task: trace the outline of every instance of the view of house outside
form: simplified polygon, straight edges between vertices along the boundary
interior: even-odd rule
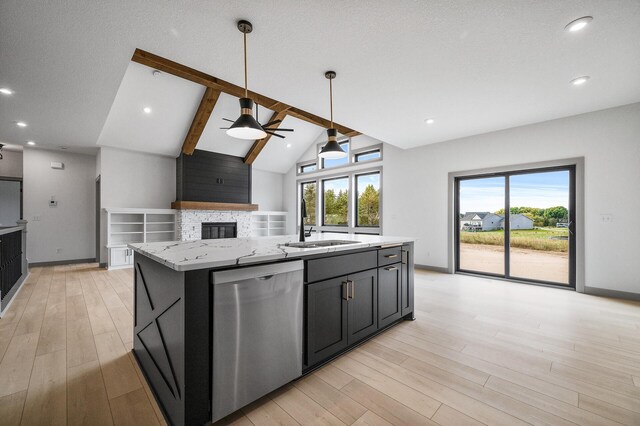
[[[569,171],[518,174],[509,177],[510,195],[510,275],[516,277],[568,284],[569,252],[568,210],[569,202]],[[474,271],[504,274],[505,177],[460,180],[460,268]]]

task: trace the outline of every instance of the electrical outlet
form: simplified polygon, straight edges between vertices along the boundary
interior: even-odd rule
[[[35,221],[40,221],[41,219],[42,218],[38,215],[35,216],[34,215],[32,220]]]
[[[602,223],[609,223],[613,222],[613,215],[611,214],[600,214],[600,218]]]

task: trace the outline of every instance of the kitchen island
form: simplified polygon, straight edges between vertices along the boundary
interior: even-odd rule
[[[223,239],[159,243],[133,244],[135,277],[134,353],[169,424],[204,424],[221,418],[286,383],[310,372],[387,328],[405,319],[413,319],[413,238],[325,233],[314,236],[304,245],[297,244],[298,236]]]

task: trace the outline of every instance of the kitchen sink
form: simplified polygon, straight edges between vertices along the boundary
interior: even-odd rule
[[[359,241],[335,240],[324,240],[320,241],[294,242],[283,244],[288,247],[301,248],[309,248],[326,247],[359,243]]]

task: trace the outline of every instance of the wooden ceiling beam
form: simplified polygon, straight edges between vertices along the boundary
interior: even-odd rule
[[[189,130],[182,145],[182,152],[188,155],[192,155],[198,143],[211,114],[222,91],[211,87],[207,87],[195,115]]]
[[[266,137],[255,141],[251,148],[247,154],[244,159],[244,164],[252,164],[263,149],[269,141],[273,135],[267,134]],[[276,112],[275,111],[266,123],[271,122],[275,120],[284,120],[287,114],[287,110],[284,111]],[[275,128],[279,127],[282,122],[268,127]]]
[[[140,49],[136,49],[132,57],[132,61],[145,65],[150,67],[220,91],[239,98],[244,97],[244,88],[202,72],[170,60]],[[249,91],[249,97],[256,103],[275,112],[287,111],[289,115],[307,122],[326,128],[330,127],[330,121],[311,113],[305,111],[251,91]],[[359,132],[334,122],[334,126],[341,135],[360,133]]]

